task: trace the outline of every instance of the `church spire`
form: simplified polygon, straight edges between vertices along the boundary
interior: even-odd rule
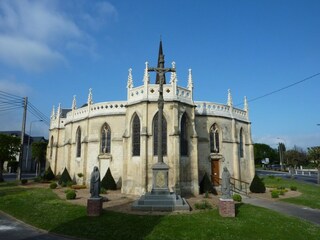
[[[160,68],[164,68],[164,57],[162,45],[162,39],[160,39],[159,51],[158,56],[158,63],[157,67]],[[159,84],[160,82],[160,77],[158,73],[157,72],[156,79],[156,84]],[[167,84],[166,83],[165,73],[163,76],[163,84]]]
[[[72,106],[72,110],[75,110],[76,108],[76,95],[73,96]]]
[[[248,107],[248,103],[246,95],[244,98],[244,111],[248,112],[249,108]]]

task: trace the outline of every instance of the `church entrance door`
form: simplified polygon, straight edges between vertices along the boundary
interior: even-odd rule
[[[211,180],[213,184],[213,186],[217,186],[220,185],[220,181],[219,176],[220,176],[219,171],[220,167],[219,160],[214,160],[212,161],[211,162]]]

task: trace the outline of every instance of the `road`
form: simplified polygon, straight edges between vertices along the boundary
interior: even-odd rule
[[[272,176],[270,175],[277,177],[287,178],[291,178],[291,175],[287,172],[276,171],[268,170],[256,170],[256,172],[258,175],[259,176]],[[294,175],[294,179],[295,179],[299,181],[308,182],[308,183],[317,184],[317,176],[315,175],[310,176],[304,175]]]

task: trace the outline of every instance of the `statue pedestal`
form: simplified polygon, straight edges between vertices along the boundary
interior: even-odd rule
[[[163,163],[156,163],[153,167],[153,188],[151,192],[146,194],[142,196],[138,200],[133,203],[132,208],[133,210],[142,211],[190,211],[190,207],[184,198],[174,193],[170,193],[168,186],[168,172],[169,168],[166,164],[162,162]]]
[[[219,212],[220,216],[225,217],[235,217],[235,204],[233,199],[224,199],[220,198],[219,201]]]
[[[100,216],[102,212],[102,209],[103,201],[102,197],[98,197],[100,198],[89,198],[87,201],[87,215],[90,216]]]

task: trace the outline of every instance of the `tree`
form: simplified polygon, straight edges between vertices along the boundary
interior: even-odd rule
[[[294,146],[294,148],[290,150],[286,151],[285,157],[286,159],[286,163],[289,165],[296,167],[299,165],[307,165],[308,161],[306,152],[301,148],[296,146]]]
[[[4,134],[0,134],[0,182],[2,182],[4,181],[3,176],[3,166],[5,161],[11,161],[16,160],[16,156],[20,151],[20,138],[17,137]]]
[[[318,170],[318,184],[320,184],[320,146],[315,146],[317,147],[312,147],[308,148],[308,159],[313,162],[316,166]]]
[[[33,142],[32,145],[32,157],[36,159],[35,160],[37,164],[36,173],[37,171],[37,176],[39,176],[41,163],[45,162],[46,156],[47,142]]]
[[[255,143],[254,146],[254,152],[255,164],[261,164],[261,160],[268,158],[270,159],[270,163],[279,160],[279,157],[277,151],[269,146],[269,145],[261,143]]]

